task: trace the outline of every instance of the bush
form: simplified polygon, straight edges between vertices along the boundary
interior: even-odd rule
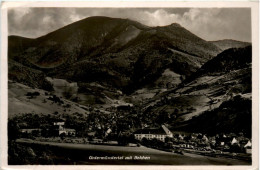
[[[20,137],[21,135],[19,131],[19,127],[15,121],[11,120],[9,120],[8,123],[8,139],[10,140],[14,140]]]
[[[62,133],[58,136],[60,136],[61,140],[64,140],[66,135],[65,133]]]
[[[40,95],[40,93],[38,92],[29,92],[25,95],[28,96],[31,98],[33,98]]]
[[[131,140],[130,136],[125,135],[121,135],[120,137],[119,135],[117,142],[118,140],[118,145],[124,146],[128,145],[131,141]]]
[[[88,139],[88,141],[93,141],[93,136],[89,136]]]
[[[67,104],[63,107],[68,108],[72,107],[71,106],[70,104]]]
[[[48,98],[48,100],[50,100],[54,102],[54,103],[63,104],[65,103],[60,99],[60,98],[55,95],[53,95],[53,96]]]

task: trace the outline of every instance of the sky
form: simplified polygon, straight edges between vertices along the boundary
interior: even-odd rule
[[[17,35],[30,38],[36,38],[56,30],[69,24],[88,17],[95,16],[105,16],[119,18],[126,18],[137,21],[148,26],[164,26],[173,23],[178,23],[196,35],[208,41],[227,39],[232,39],[242,41],[251,42],[251,12],[250,8],[24,8],[21,7],[17,8],[8,9],[8,35]]]

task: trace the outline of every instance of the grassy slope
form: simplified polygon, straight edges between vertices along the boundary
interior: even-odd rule
[[[251,64],[250,52],[251,48],[249,47],[242,49],[234,49],[228,50],[222,54],[206,63],[195,75],[194,77],[181,86],[165,92],[156,96],[147,103],[145,104],[143,109],[145,114],[150,116],[152,120],[158,120],[159,115],[166,115],[166,122],[176,127],[191,123],[196,119],[189,121],[191,119],[195,116],[199,116],[205,112],[209,113],[211,111],[220,107],[223,102],[233,100],[234,96],[240,95],[247,100],[251,101],[252,90],[251,87],[252,82],[251,79]],[[230,117],[226,116],[225,118],[220,120],[219,124],[225,124],[225,122],[232,122],[233,126],[237,127],[241,125],[242,129],[247,130],[250,123],[246,122],[246,126],[242,126],[239,118],[233,120],[231,115]],[[232,110],[233,115],[235,111],[235,105],[231,105],[229,109]],[[217,119],[218,115],[217,113],[212,119]],[[208,114],[207,120],[212,120]],[[246,115],[249,120],[251,115]],[[251,109],[247,105],[245,109]],[[223,126],[225,130],[228,126]],[[209,128],[202,126],[206,129],[210,129]],[[191,127],[186,129],[192,129]],[[201,121],[196,121],[201,123]]]
[[[8,113],[10,117],[11,117],[20,113],[32,113],[41,114],[39,113],[46,114],[51,114],[57,111],[59,114],[63,113],[72,114],[76,112],[84,114],[88,114],[88,108],[84,106],[75,103],[64,99],[63,98],[64,104],[60,104],[54,103],[46,98],[48,98],[52,96],[48,91],[48,95],[44,95],[46,91],[39,89],[36,88],[32,89],[32,88],[19,83],[11,82],[9,80],[8,87]],[[34,98],[30,99],[25,95],[29,92],[38,92],[41,94],[40,95]],[[67,105],[68,104],[72,106],[68,108],[67,108],[63,106]]]
[[[252,43],[239,41],[226,39],[225,40],[213,41],[210,42],[212,43],[218,47],[222,50],[224,51],[225,50],[231,48],[240,48],[245,47],[251,45],[251,44]]]

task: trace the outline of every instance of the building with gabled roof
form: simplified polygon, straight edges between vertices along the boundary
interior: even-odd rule
[[[135,132],[134,133],[135,139],[139,140],[143,140],[141,139],[145,138],[150,140],[155,138],[156,139],[163,141],[165,141],[165,138],[168,137],[172,138],[173,136],[172,132],[164,125],[163,125],[159,128],[148,128],[140,129]]]
[[[252,154],[252,144],[250,140],[249,140],[245,146],[244,146],[246,153],[251,154]]]
[[[252,144],[250,140],[248,140],[247,144],[243,147],[247,148],[251,148],[252,146]]]
[[[41,134],[42,129],[37,128],[31,129],[26,128],[28,129],[26,129],[25,127],[24,129],[20,129],[19,131],[24,134],[31,134],[35,132],[36,133]]]
[[[75,136],[76,134],[76,133],[75,129],[71,129],[67,128],[64,127],[65,123],[66,122],[54,122],[53,124],[55,128],[54,129],[54,133],[55,135],[60,136],[62,134],[64,134],[66,136]]]
[[[238,141],[234,136],[231,142],[231,145],[238,144],[239,146],[239,142]]]

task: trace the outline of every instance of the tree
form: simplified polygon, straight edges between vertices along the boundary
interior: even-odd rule
[[[49,131],[48,132],[47,128],[42,128],[41,135],[42,137],[46,137],[45,138],[50,136]]]
[[[156,147],[157,149],[159,141],[155,138],[152,139],[150,145],[151,143],[152,147]]]
[[[88,141],[93,141],[93,136],[88,136]]]
[[[118,135],[118,139],[117,142],[118,140],[118,145],[120,145],[124,146],[128,145],[130,141],[129,142],[129,137],[125,135],[120,135],[119,137]]]
[[[8,123],[8,139],[10,140],[14,140],[20,137],[19,127],[15,121],[11,120],[9,120]]]
[[[147,145],[148,143],[148,139],[144,137],[143,139],[142,137],[142,141],[141,141],[143,145]]]
[[[156,119],[156,121],[158,124],[162,124],[168,121],[170,117],[169,115],[170,114],[164,111],[162,112],[160,112]]]
[[[235,145],[231,145],[230,150],[232,152],[238,153],[243,152],[243,149],[237,144],[233,144]]]
[[[171,137],[170,139],[167,135],[165,138],[165,143],[167,143],[171,141]]]
[[[40,135],[40,131],[38,130],[33,130],[32,132],[32,136],[35,137],[39,137]]]
[[[40,93],[38,92],[29,92],[25,95],[28,96],[29,96],[30,99],[35,98],[35,97],[40,95]]]
[[[58,136],[60,136],[61,140],[64,140],[66,135],[65,133],[62,133]]]

